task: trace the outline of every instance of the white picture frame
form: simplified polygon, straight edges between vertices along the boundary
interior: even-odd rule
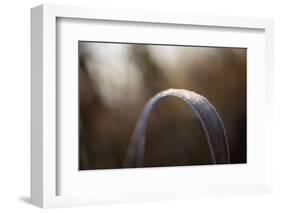
[[[58,186],[67,181],[59,177],[65,165],[59,162],[61,158],[57,142],[58,137],[57,126],[58,112],[57,114],[58,100],[57,90],[60,83],[57,78],[58,63],[57,58],[59,45],[57,39],[58,34],[59,20],[88,20],[111,21],[121,23],[139,23],[163,26],[172,31],[174,26],[198,26],[203,28],[222,29],[230,32],[237,30],[259,32],[261,36],[257,36],[256,43],[249,44],[253,50],[259,44],[262,50],[256,56],[260,58],[255,66],[250,65],[249,69],[257,69],[260,73],[254,78],[250,77],[250,83],[261,95],[258,109],[249,108],[255,113],[263,113],[262,124],[257,126],[255,119],[250,122],[250,131],[259,130],[264,127],[270,129],[270,120],[272,115],[265,112],[270,110],[272,101],[270,93],[272,89],[273,67],[273,21],[269,19],[206,16],[200,15],[174,14],[165,14],[140,11],[128,11],[68,6],[42,5],[31,9],[31,39],[32,43],[31,50],[32,61],[31,65],[32,81],[32,115],[31,170],[31,199],[32,203],[43,208],[50,207],[85,205],[101,203],[108,203],[150,200],[160,200],[204,196],[262,193],[270,191],[271,183],[270,161],[266,161],[268,153],[264,149],[270,145],[270,138],[266,132],[258,131],[256,138],[263,138],[259,145],[249,151],[256,163],[237,167],[238,174],[247,176],[245,181],[239,179],[235,182],[231,179],[227,182],[212,184],[216,178],[215,174],[210,181],[202,185],[196,179],[208,172],[212,172],[209,167],[203,167],[199,170],[187,174],[185,167],[174,169],[166,168],[147,171],[141,170],[137,171],[131,170],[125,174],[132,178],[135,174],[144,179],[139,188],[121,191],[117,189],[112,192],[106,188],[106,184],[99,183],[100,187],[95,195],[85,193],[86,189],[81,185],[82,190],[78,193],[61,193]],[[145,182],[157,175],[164,175],[169,173],[167,180],[182,174],[183,178],[178,182],[183,184],[185,176],[191,174],[190,179],[194,188],[189,185],[179,186],[171,184],[167,186],[165,181],[160,182],[154,189],[153,186],[145,187]],[[75,182],[70,173],[70,182],[65,185],[67,192],[79,191],[79,181],[91,181],[92,174],[87,175]],[[231,169],[222,166],[217,169],[218,174],[231,173]],[[118,178],[119,173],[107,171],[107,180]],[[254,89],[250,89],[249,97],[254,104],[256,95]],[[257,166],[259,156],[262,163],[261,167]],[[245,40],[245,44],[254,38],[250,37]],[[234,47],[242,44],[233,42]],[[250,173],[259,177],[253,179]],[[218,45],[216,42],[209,45]],[[235,40],[235,34],[231,37]],[[266,79],[261,78],[266,75]],[[194,41],[193,45],[198,43]],[[152,187],[152,191],[148,190]]]

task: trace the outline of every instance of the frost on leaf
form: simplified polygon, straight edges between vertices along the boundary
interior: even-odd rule
[[[154,105],[163,97],[172,96],[180,98],[188,104],[196,114],[199,120],[204,131],[210,152],[211,163],[215,164],[230,163],[230,156],[228,143],[226,134],[224,126],[222,121],[218,113],[213,105],[203,96],[196,93],[192,91],[181,89],[170,89],[160,92],[151,98],[146,104],[138,120],[133,133],[131,141],[128,148],[126,157],[123,166],[127,168],[130,167],[144,167],[145,136],[146,128],[148,120],[149,115]]]

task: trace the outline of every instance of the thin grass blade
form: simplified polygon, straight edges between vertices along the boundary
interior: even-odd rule
[[[207,142],[210,152],[210,160],[213,164],[217,164],[230,163],[230,154],[228,142],[225,129],[222,120],[214,106],[203,96],[191,91],[186,90],[182,89],[168,89],[157,94],[153,97],[147,102],[141,115],[138,120],[133,133],[131,141],[128,148],[126,157],[123,165],[125,168],[138,167],[144,167],[145,138],[146,128],[150,112],[155,104],[163,98],[168,96],[172,96],[177,97],[181,99],[187,103],[193,110],[196,114],[200,122],[205,134]]]

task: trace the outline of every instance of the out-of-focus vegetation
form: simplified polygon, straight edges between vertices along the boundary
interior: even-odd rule
[[[176,88],[192,90],[206,97],[214,105],[221,116],[224,124],[229,142],[232,163],[246,163],[246,49],[236,48],[219,48],[126,44],[79,42],[79,100],[80,136],[79,143],[80,169],[96,169],[121,168],[137,120],[147,100],[158,92],[171,88]],[[147,128],[145,156],[145,166],[171,166],[209,164],[209,153],[205,136],[199,121],[195,114],[184,102],[173,97],[167,97],[157,104],[150,116]]]

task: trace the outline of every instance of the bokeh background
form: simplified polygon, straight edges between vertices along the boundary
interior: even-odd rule
[[[121,168],[137,120],[146,102],[157,93],[168,88],[176,88],[192,90],[204,96],[215,106],[223,121],[230,146],[231,163],[246,163],[246,153],[247,149],[246,130],[246,74],[247,50],[242,48],[203,47],[136,44],[106,43],[89,42],[79,41],[79,166],[80,170]],[[145,167],[164,166],[200,165],[211,164],[208,160],[209,152],[205,136],[199,121],[194,112],[183,101],[173,97],[166,97],[156,104],[150,115],[146,136]]]

